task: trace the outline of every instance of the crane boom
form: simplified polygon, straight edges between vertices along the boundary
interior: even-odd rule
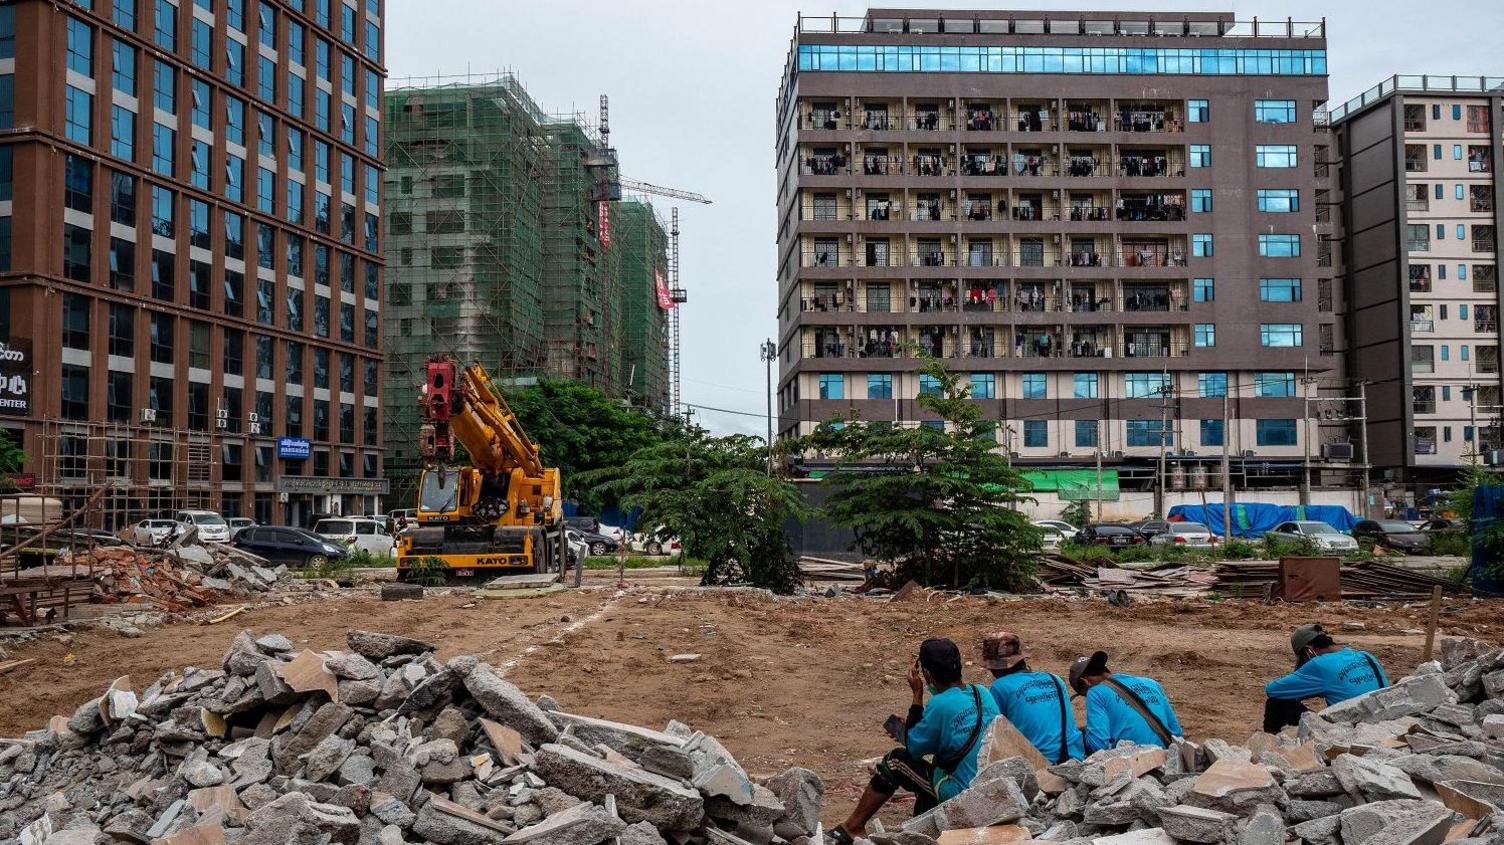
[[[618,181],[622,189],[637,191],[637,192],[704,204],[712,204],[712,200],[699,193],[655,185],[630,179],[623,178]]]

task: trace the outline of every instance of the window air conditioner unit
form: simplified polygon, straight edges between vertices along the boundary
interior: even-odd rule
[[[228,430],[228,418],[220,417],[216,419],[216,430]]]
[[[248,426],[248,433],[252,435],[262,435],[262,425],[258,422],[251,422]]]
[[[247,417],[247,421],[252,424],[256,424],[260,422],[260,417],[258,413],[254,412],[250,412]]]
[[[1065,458],[1069,458],[1072,454],[1068,451],[1062,451],[1058,453],[1058,457]]]
[[[157,410],[150,408],[144,408],[140,410],[140,419],[142,423],[152,423],[156,422]]]
[[[1247,458],[1251,458],[1255,456],[1255,452],[1252,450],[1244,450],[1242,453],[1242,457]]]
[[[1350,443],[1328,443],[1322,445],[1321,450],[1323,457],[1329,460],[1338,461],[1349,461],[1353,459],[1354,455],[1354,446]]]

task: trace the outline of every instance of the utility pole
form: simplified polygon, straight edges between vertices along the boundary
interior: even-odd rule
[[[1167,367],[1164,373],[1164,381],[1160,389],[1162,400],[1161,426],[1159,440],[1158,476],[1156,486],[1155,517],[1164,520],[1166,512],[1166,457],[1169,411],[1169,398],[1170,394],[1168,372]]]
[[[1301,436],[1303,451],[1299,489],[1299,501],[1301,505],[1311,505],[1310,474],[1310,454],[1311,406],[1310,387],[1313,381],[1309,375],[1308,365],[1302,381],[1302,394],[1304,410]]]
[[[1099,524],[1103,521],[1103,479],[1101,433],[1099,423],[1098,442],[1095,452],[1096,466],[1096,519]]]
[[[1362,438],[1361,460],[1362,464],[1362,494],[1363,498],[1362,511],[1366,517],[1372,517],[1372,511],[1371,492],[1370,488],[1371,480],[1369,460],[1369,436],[1367,430],[1366,395],[1366,380],[1359,380],[1359,421]],[[1475,428],[1475,438],[1477,433]]]
[[[766,443],[768,451],[767,465],[768,473],[771,477],[773,470],[773,449],[772,445],[773,435],[773,398],[771,376],[772,365],[777,356],[777,348],[772,339],[767,339],[760,347],[760,355],[765,364],[766,374],[767,430],[767,438]]]
[[[1231,525],[1231,507],[1232,485],[1230,474],[1230,441],[1231,437],[1230,414],[1230,401],[1228,391],[1224,390],[1223,395],[1223,423],[1221,465],[1223,500],[1224,532],[1224,543],[1230,542],[1232,538]]]
[[[1470,455],[1470,466],[1477,466],[1479,449],[1479,434],[1476,422],[1476,387],[1471,384],[1463,388],[1463,394],[1469,403],[1470,425],[1472,433],[1472,449]]]

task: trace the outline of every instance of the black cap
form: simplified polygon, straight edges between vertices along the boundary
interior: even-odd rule
[[[940,683],[947,683],[960,680],[962,669],[961,653],[955,643],[948,638],[931,638],[924,641],[921,645],[918,658],[921,667],[929,673],[933,680]]]
[[[1069,680],[1071,688],[1079,695],[1084,695],[1087,689],[1083,681],[1084,676],[1101,674],[1107,672],[1107,652],[1098,650],[1089,657],[1083,656],[1077,658],[1072,664],[1069,670]]]

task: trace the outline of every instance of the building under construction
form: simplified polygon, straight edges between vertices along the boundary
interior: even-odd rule
[[[418,390],[427,356],[441,351],[464,361],[478,360],[499,378],[514,384],[542,376],[569,378],[650,410],[668,410],[668,321],[657,288],[667,269],[667,232],[650,205],[642,201],[600,202],[601,161],[612,160],[599,134],[580,117],[546,115],[512,75],[397,81],[387,89],[386,251],[389,258],[384,409],[392,499],[406,501],[418,466]]]

